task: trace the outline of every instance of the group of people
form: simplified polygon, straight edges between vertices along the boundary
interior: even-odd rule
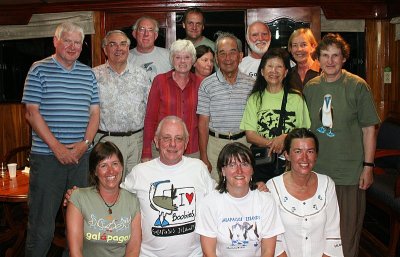
[[[215,42],[203,36],[204,16],[200,8],[188,8],[182,21],[187,38],[174,41],[169,50],[154,45],[159,29],[157,21],[149,16],[140,17],[131,28],[138,45],[129,51],[131,42],[125,33],[119,30],[109,31],[101,43],[108,62],[92,69],[78,62],[84,36],[82,28],[72,23],[62,23],[56,30],[54,40],[55,54],[33,64],[27,76],[22,101],[26,106],[26,117],[32,128],[32,140],[28,227],[26,256],[46,256],[54,234],[54,221],[66,190],[78,187],[67,195],[69,202],[67,210],[67,236],[70,256],[303,256],[357,256],[359,241],[365,209],[365,191],[373,182],[372,168],[375,145],[375,126],[379,121],[368,84],[362,79],[342,68],[349,55],[349,46],[339,34],[326,34],[318,44],[309,28],[296,29],[289,38],[288,51],[270,47],[271,33],[265,22],[257,21],[249,25],[245,33],[250,55],[243,57],[242,43],[234,34],[220,31]],[[268,155],[278,156],[273,164],[257,166],[249,145],[268,148]],[[297,66],[291,67],[291,56]]]

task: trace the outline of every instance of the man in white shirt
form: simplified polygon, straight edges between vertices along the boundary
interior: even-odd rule
[[[169,52],[167,49],[155,46],[155,41],[158,36],[159,27],[158,22],[154,19],[148,16],[143,16],[136,21],[132,28],[132,36],[136,39],[137,43],[136,47],[130,50],[130,54],[128,60],[130,64],[136,65],[141,67],[145,69],[152,83],[155,76],[162,73],[165,73],[172,69],[169,58]]]
[[[201,248],[199,235],[195,233],[195,221],[199,202],[216,187],[208,172],[207,168],[201,160],[183,156],[189,136],[185,123],[179,118],[175,116],[166,116],[159,124],[154,139],[156,145],[159,150],[160,157],[147,162],[141,163],[134,167],[120,187],[137,194],[140,202],[141,215],[142,237],[140,257],[199,257],[203,256]]]
[[[248,26],[246,36],[246,40],[248,45],[250,49],[250,54],[242,59],[242,61],[239,65],[240,71],[246,74],[255,79],[256,79],[257,75],[257,71],[262,57],[268,49],[270,45],[271,39],[271,33],[269,28],[266,24],[261,21],[255,21]]]

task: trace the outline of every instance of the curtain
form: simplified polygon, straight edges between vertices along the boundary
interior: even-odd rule
[[[53,37],[56,28],[59,24],[67,21],[74,22],[81,26],[83,29],[85,34],[95,34],[93,19],[93,12],[75,12],[55,13],[33,14],[30,21],[27,25],[10,25],[0,26],[0,40],[10,40],[23,39],[36,38]]]

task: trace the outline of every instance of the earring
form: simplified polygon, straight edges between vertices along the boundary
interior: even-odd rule
[[[226,183],[226,178],[227,177],[223,176],[223,183]]]

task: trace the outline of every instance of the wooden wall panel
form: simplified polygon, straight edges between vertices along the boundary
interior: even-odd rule
[[[92,37],[91,43],[92,47],[91,46],[92,52],[92,67],[95,67],[105,62],[106,57],[105,56],[103,51],[101,47],[101,43],[106,33],[105,22],[105,12],[96,11],[98,12],[94,12],[94,21],[95,33]]]
[[[399,117],[400,119],[400,107],[399,103],[400,99],[400,73],[400,62],[399,58],[400,54],[400,41],[395,41],[394,37],[395,33],[395,26],[389,23],[389,20],[366,20],[366,67],[367,81],[370,85],[379,114],[382,120],[390,116]],[[385,84],[383,79],[385,67],[390,67],[392,70],[392,82]]]
[[[25,109],[23,104],[0,104],[0,117],[2,117],[0,123],[0,159],[10,150],[17,147],[29,145],[31,144],[31,134],[30,127],[25,119]],[[17,158],[26,158],[26,156],[20,156]]]

